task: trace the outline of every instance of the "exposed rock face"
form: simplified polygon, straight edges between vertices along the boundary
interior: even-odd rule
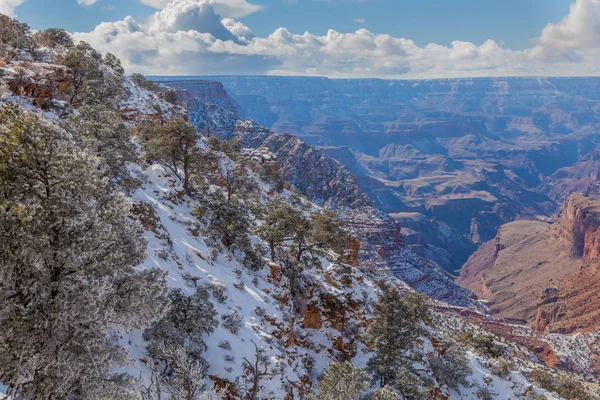
[[[195,109],[198,102],[208,104],[216,105],[234,114],[237,113],[236,107],[227,93],[221,82],[205,80],[207,81],[184,81],[162,82],[165,84],[177,90],[180,104],[187,109]]]
[[[577,192],[568,199],[557,222],[553,225],[534,221],[518,221],[502,226],[496,238],[483,245],[469,260],[462,269],[458,282],[474,291],[481,298],[487,300],[492,312],[501,317],[525,322],[539,330],[568,333],[600,327],[600,241],[598,237],[600,230],[600,202]]]
[[[0,68],[2,72],[1,80],[5,82],[13,95],[32,99],[32,105],[39,107],[46,105],[50,100],[61,98],[62,94],[70,87],[72,78],[70,70],[64,66],[45,63],[31,62],[8,63],[7,61],[0,63]]]

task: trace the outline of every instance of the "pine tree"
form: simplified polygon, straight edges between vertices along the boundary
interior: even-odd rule
[[[70,49],[59,61],[71,70],[72,78],[71,84],[66,92],[68,103],[75,107],[81,107],[85,105],[96,105],[101,104],[114,108],[121,97],[123,92],[122,76],[114,73],[102,65],[102,56],[88,44],[84,42],[79,42],[76,46]]]
[[[121,329],[141,329],[163,312],[164,274],[154,269],[136,273],[132,267],[143,262],[146,244],[140,227],[128,219],[130,203],[101,172],[99,159],[76,141],[70,134],[36,115],[13,105],[5,105],[0,111],[0,244],[0,325],[0,381],[7,385],[10,393],[24,399],[55,398],[93,399],[99,388],[126,382],[111,375],[112,368],[126,362],[125,353],[115,339]]]
[[[422,296],[412,292],[407,294],[405,300],[397,287],[389,285],[383,288],[379,301],[374,306],[374,319],[367,332],[367,339],[372,343],[374,354],[368,362],[368,369],[383,388],[389,384],[403,394],[408,392],[411,388],[404,386],[408,384],[416,387],[419,378],[414,374],[413,363],[419,359],[413,354],[416,340],[421,336],[427,334],[422,323],[429,321],[429,310]]]
[[[251,225],[250,215],[246,206],[235,197],[229,201],[221,191],[215,191],[205,196],[201,203],[197,205],[192,214],[199,219],[205,221],[211,234],[216,239],[220,239],[225,245],[231,249],[238,249],[245,251],[251,247],[249,237]]]
[[[336,212],[332,210],[325,210],[321,212],[311,213],[308,225],[302,223],[295,233],[294,242],[296,257],[298,263],[307,252],[313,255],[323,255],[323,249],[330,249],[341,255],[347,242],[348,234],[343,223],[337,216]]]
[[[348,360],[341,363],[332,362],[324,375],[323,380],[316,385],[318,392],[316,398],[320,400],[356,400],[360,399],[362,395],[369,387],[369,379],[368,375],[363,369],[355,367]]]

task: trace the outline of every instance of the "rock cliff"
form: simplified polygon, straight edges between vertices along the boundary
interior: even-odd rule
[[[479,297],[486,300],[492,312],[501,317],[524,322],[539,330],[567,333],[590,330],[600,327],[599,297],[600,283],[600,202],[582,193],[577,193],[568,198],[557,221],[553,225],[536,221],[518,221],[501,226],[497,237],[486,243],[470,258],[461,271],[458,282],[474,291]]]

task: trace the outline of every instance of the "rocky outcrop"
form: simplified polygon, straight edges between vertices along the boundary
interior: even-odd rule
[[[60,99],[71,85],[72,77],[70,70],[66,66],[37,62],[15,62],[11,63],[6,60],[0,60],[0,79],[6,84],[13,95],[31,99],[33,105],[37,107],[43,107],[53,99]]]
[[[474,291],[479,297],[486,300],[492,312],[497,316],[526,323],[538,330],[543,331],[567,333],[597,329],[600,325],[600,202],[577,192],[567,200],[560,216],[554,224],[534,221],[519,221],[503,225],[495,239],[486,243],[470,258],[461,271],[458,282]]]

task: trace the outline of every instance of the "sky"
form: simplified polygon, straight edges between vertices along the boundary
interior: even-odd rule
[[[35,29],[61,27],[72,33],[75,39],[87,41],[101,52],[111,52],[120,57],[128,73],[139,72],[149,75],[313,75],[335,77],[426,78],[483,76],[600,75],[600,0],[506,0],[500,1],[464,0],[53,0],[0,0],[0,11],[15,16]]]

